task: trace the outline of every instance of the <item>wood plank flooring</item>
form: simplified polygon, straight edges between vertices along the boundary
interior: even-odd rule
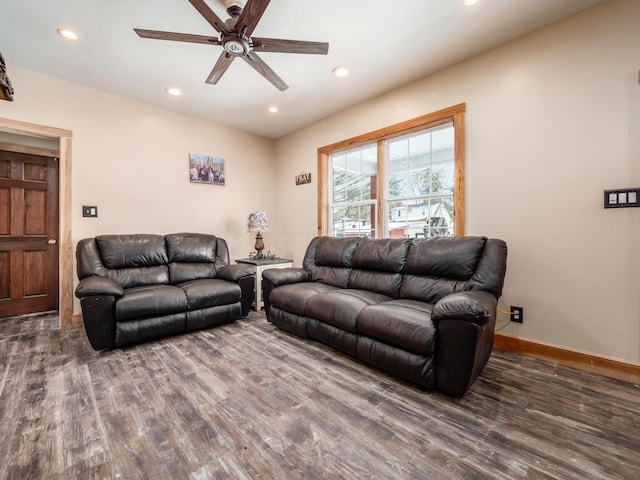
[[[267,323],[262,313],[252,312],[248,318],[229,325],[127,348],[99,353],[91,350],[82,329],[58,329],[55,315],[0,319],[0,479],[432,479],[640,479],[640,386],[496,349],[480,378],[461,401],[420,389],[315,343],[291,336]]]

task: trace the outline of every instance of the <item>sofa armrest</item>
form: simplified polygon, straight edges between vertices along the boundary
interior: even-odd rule
[[[124,293],[123,287],[114,280],[110,278],[97,276],[92,276],[81,279],[75,291],[75,296],[81,299],[88,296],[103,295],[112,296],[118,298],[122,297]]]
[[[306,270],[302,268],[289,267],[287,268],[273,268],[264,270],[262,274],[263,280],[267,280],[275,287],[286,284],[291,284],[311,281],[311,274]]]
[[[452,319],[463,320],[482,325],[486,324],[495,314],[497,306],[497,298],[491,293],[484,291],[466,291],[448,295],[439,300],[434,306],[432,313],[432,320],[436,323],[441,320]]]
[[[311,274],[303,268],[289,267],[287,268],[275,268],[267,269],[262,272],[262,296],[265,312],[268,315],[270,308],[270,295],[273,289],[281,285],[307,282],[311,282]]]
[[[492,293],[481,291],[468,291],[449,295],[436,303],[432,312],[432,319],[436,329],[435,381],[437,389],[450,396],[461,398],[470,387],[483,369],[492,353],[496,315],[497,299]]]
[[[216,277],[221,279],[237,283],[241,278],[249,276],[255,276],[255,267],[248,265],[233,264],[229,264],[222,267],[218,269],[216,273]]]
[[[255,267],[251,265],[234,264],[230,264],[222,267],[217,270],[216,277],[217,278],[238,284],[241,290],[241,317],[246,317],[248,314],[253,300],[255,281]]]

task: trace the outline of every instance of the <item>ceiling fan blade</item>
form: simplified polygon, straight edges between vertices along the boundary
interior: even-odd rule
[[[236,57],[229,54],[225,51],[223,51],[217,61],[207,79],[204,83],[213,84],[217,84],[220,79],[226,71],[230,65]]]
[[[241,13],[234,27],[236,31],[243,33],[248,37],[250,37],[256,26],[270,2],[270,0],[248,0]]]
[[[220,33],[229,33],[229,31],[225,24],[211,8],[202,0],[188,0],[208,22],[214,29]]]
[[[262,75],[277,88],[281,91],[288,89],[288,85],[255,53],[255,52],[251,51],[241,58],[259,73]]]
[[[296,53],[301,54],[313,54],[326,55],[328,52],[329,44],[325,42],[302,41],[279,39],[252,37],[253,46],[253,50],[261,52]]]
[[[143,38],[178,41],[194,43],[198,43],[216,45],[222,45],[219,39],[215,37],[191,34],[190,34],[152,30],[140,29],[134,28],[135,33],[142,38]]]

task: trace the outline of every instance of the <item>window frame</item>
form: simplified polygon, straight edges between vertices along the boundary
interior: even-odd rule
[[[378,195],[376,201],[376,207],[378,212],[375,229],[377,238],[385,238],[386,232],[384,228],[385,216],[386,188],[386,162],[384,162],[385,140],[452,122],[454,131],[454,236],[464,236],[464,223],[465,204],[464,186],[465,140],[465,114],[466,104],[462,103],[418,117],[326,146],[318,148],[318,194],[317,231],[320,236],[328,236],[329,228],[329,157],[334,154],[355,148],[367,144],[376,144],[378,157],[377,186]]]

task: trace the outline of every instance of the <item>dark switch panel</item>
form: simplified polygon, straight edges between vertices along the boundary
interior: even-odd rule
[[[640,207],[640,188],[632,188],[628,189],[604,190],[604,208]]]
[[[97,206],[83,206],[82,209],[82,213],[83,217],[97,217],[98,213]]]

